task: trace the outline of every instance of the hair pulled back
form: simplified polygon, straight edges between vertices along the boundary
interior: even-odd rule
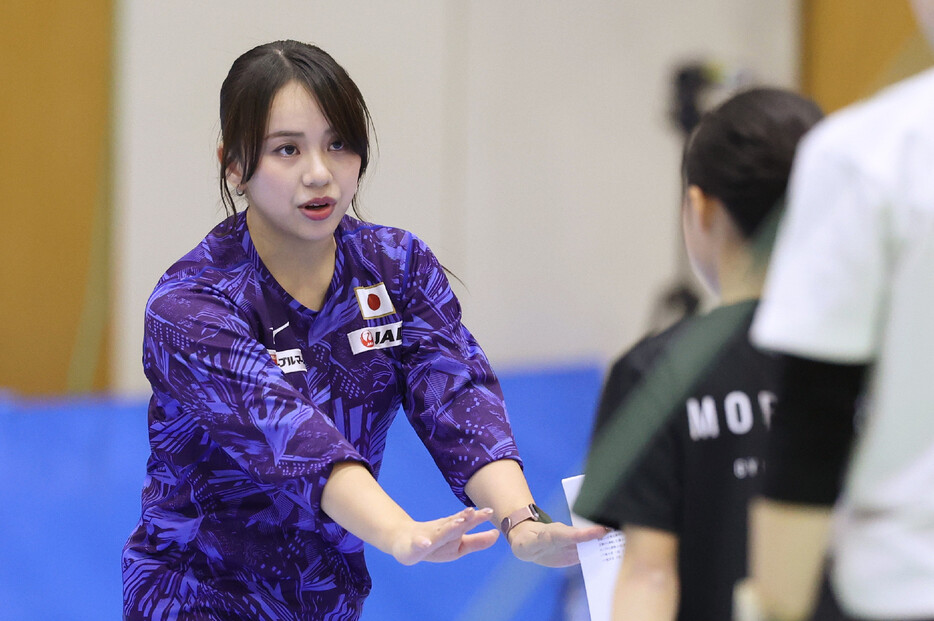
[[[242,182],[248,182],[255,172],[261,155],[271,106],[276,95],[284,85],[294,81],[304,86],[319,105],[323,114],[344,145],[362,158],[358,180],[364,176],[369,160],[369,131],[372,126],[370,115],[361,93],[346,71],[328,54],[317,46],[290,40],[283,40],[257,46],[236,59],[223,83],[220,93],[221,156],[220,185],[221,200],[230,216],[236,214],[236,206],[227,181],[227,174],[231,166],[238,165]]]
[[[738,94],[704,115],[686,142],[683,156],[682,171],[686,185],[696,185],[706,194],[720,200],[744,236],[750,238],[785,194],[796,148],[801,138],[823,115],[821,109],[812,101],[790,91],[772,88],[755,88]]]

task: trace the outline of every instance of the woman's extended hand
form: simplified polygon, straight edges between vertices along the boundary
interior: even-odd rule
[[[439,562],[448,562],[459,558],[467,554],[489,548],[498,539],[499,531],[492,529],[472,534],[467,533],[480,524],[491,519],[494,510],[467,508],[451,516],[427,522],[411,521],[401,529],[392,546],[391,552],[395,559],[404,565],[411,565],[422,561]]]
[[[545,523],[526,520],[516,525],[509,533],[508,540],[515,557],[549,567],[563,567],[578,564],[577,544],[601,538],[610,531],[601,525],[584,528],[576,528],[559,522]]]

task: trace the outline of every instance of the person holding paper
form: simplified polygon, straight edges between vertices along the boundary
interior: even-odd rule
[[[757,244],[759,234],[782,199],[799,139],[823,116],[816,104],[790,91],[761,87],[737,94],[704,116],[686,141],[682,167],[684,186],[682,217],[684,240],[693,270],[722,304],[707,314],[686,319],[660,334],[645,339],[614,364],[606,382],[597,416],[593,442],[616,442],[612,428],[617,416],[660,420],[658,431],[644,444],[627,472],[611,487],[595,489],[603,478],[594,471],[612,467],[596,458],[593,446],[576,512],[597,523],[625,530],[625,549],[614,598],[614,619],[711,621],[731,619],[733,584],[746,573],[746,504],[757,491],[764,467],[763,452],[777,384],[775,359],[754,349],[746,336],[761,291],[766,261]],[[691,348],[687,335],[717,332],[725,336],[716,356],[702,369],[686,369],[683,361]],[[624,404],[639,392],[640,407],[626,409]]]

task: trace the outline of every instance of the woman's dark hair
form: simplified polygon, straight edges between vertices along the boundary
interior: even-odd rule
[[[812,101],[789,91],[771,88],[757,88],[739,93],[704,115],[685,143],[682,172],[685,185],[696,185],[706,194],[720,200],[744,236],[750,238],[784,196],[796,148],[800,139],[823,115],[821,109]]]
[[[242,182],[248,182],[255,172],[261,155],[271,106],[275,96],[283,86],[294,80],[304,86],[315,99],[332,128],[347,147],[362,158],[358,180],[364,176],[369,160],[369,131],[372,126],[370,115],[360,91],[344,69],[326,52],[315,46],[295,41],[286,40],[268,43],[251,49],[236,59],[223,83],[220,93],[221,154],[220,189],[222,202],[230,215],[236,214],[236,206],[227,181],[227,172],[233,164],[240,165]]]

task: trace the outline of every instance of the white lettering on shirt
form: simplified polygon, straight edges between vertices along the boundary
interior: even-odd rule
[[[734,435],[745,435],[753,428],[755,420],[754,404],[758,405],[764,424],[768,427],[778,398],[770,391],[760,391],[755,401],[745,392],[736,390],[725,395],[722,405],[722,418],[726,428]],[[716,400],[708,395],[700,398],[690,397],[686,402],[686,412],[691,440],[695,441],[718,438],[720,434],[721,416]]]
[[[715,438],[719,436],[719,428],[717,416],[716,406],[713,398],[705,395],[699,403],[697,399],[692,398],[687,401],[687,412],[691,438],[695,440],[709,438]]]
[[[724,402],[725,415],[727,426],[731,432],[737,435],[742,435],[748,432],[752,428],[753,420],[752,404],[748,396],[744,393],[740,391],[733,391],[726,396]]]
[[[770,427],[771,418],[777,401],[777,396],[773,393],[769,391],[760,391],[758,397],[759,404],[762,411],[763,417],[767,428]]]

